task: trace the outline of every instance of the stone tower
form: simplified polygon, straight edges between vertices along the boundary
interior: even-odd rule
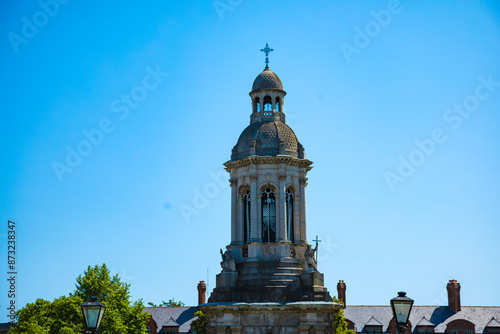
[[[272,50],[266,45],[266,69],[255,78],[250,94],[252,105],[250,124],[242,133],[232,151],[231,160],[224,164],[230,174],[231,194],[231,241],[222,254],[222,272],[217,275],[216,284],[207,304],[200,306],[209,321],[209,333],[330,333],[333,319],[340,305],[334,303],[323,283],[323,275],[318,270],[314,256],[317,246],[313,248],[306,241],[306,198],[307,172],[312,168],[310,160],[305,159],[304,149],[294,132],[287,124],[283,108],[286,93],[278,76],[269,69],[267,54]]]

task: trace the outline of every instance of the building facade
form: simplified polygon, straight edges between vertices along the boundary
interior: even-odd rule
[[[448,299],[448,306],[428,306],[414,305],[410,314],[406,334],[500,334],[500,307],[474,306],[461,306],[460,295],[460,284],[455,280],[450,280],[447,285]],[[360,334],[398,334],[390,305],[354,305],[347,305],[346,300],[346,282],[340,281],[337,286],[339,298],[344,304],[344,314],[349,328]]]

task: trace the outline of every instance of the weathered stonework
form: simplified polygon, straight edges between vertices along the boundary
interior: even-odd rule
[[[291,303],[209,303],[200,306],[201,311],[206,314],[210,325],[208,332],[210,334],[224,334],[228,333],[239,334],[308,334],[312,333],[319,334],[333,333],[332,327],[334,318],[336,314],[341,307],[339,304],[324,302],[293,302]]]
[[[282,111],[285,93],[278,77],[267,68],[256,79],[251,93],[253,108],[250,125],[244,130],[232,152],[231,160],[224,164],[230,174],[231,196],[231,242],[221,254],[222,258],[221,266],[223,270],[216,278],[216,285],[207,303],[199,307],[208,318],[208,333],[250,333],[254,334],[303,333],[332,333],[333,320],[341,305],[334,303],[324,284],[323,274],[318,271],[315,255],[317,249],[308,244],[306,230],[306,199],[307,173],[312,167],[312,161],[305,159],[304,149],[293,131],[285,122],[285,116]]]

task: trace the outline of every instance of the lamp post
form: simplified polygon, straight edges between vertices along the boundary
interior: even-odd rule
[[[105,312],[105,306],[98,301],[96,297],[91,297],[90,301],[83,304],[81,306],[82,311],[84,319],[88,332],[93,333],[98,333],[98,329],[102,319]]]
[[[412,306],[414,302],[411,298],[407,297],[405,292],[398,292],[398,296],[390,300],[390,302],[393,314],[397,327],[398,333],[404,333],[408,325],[408,321]]]

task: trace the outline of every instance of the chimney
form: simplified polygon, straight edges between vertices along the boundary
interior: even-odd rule
[[[339,283],[337,284],[338,298],[344,305],[345,308],[346,304],[346,286],[343,280],[339,280]]]
[[[461,310],[460,299],[460,283],[457,282],[457,280],[449,280],[449,283],[447,284],[448,300],[448,307],[454,311],[455,312],[457,312]]]
[[[206,302],[206,285],[204,281],[200,281],[200,282],[197,287],[198,291],[198,305],[205,304]]]

